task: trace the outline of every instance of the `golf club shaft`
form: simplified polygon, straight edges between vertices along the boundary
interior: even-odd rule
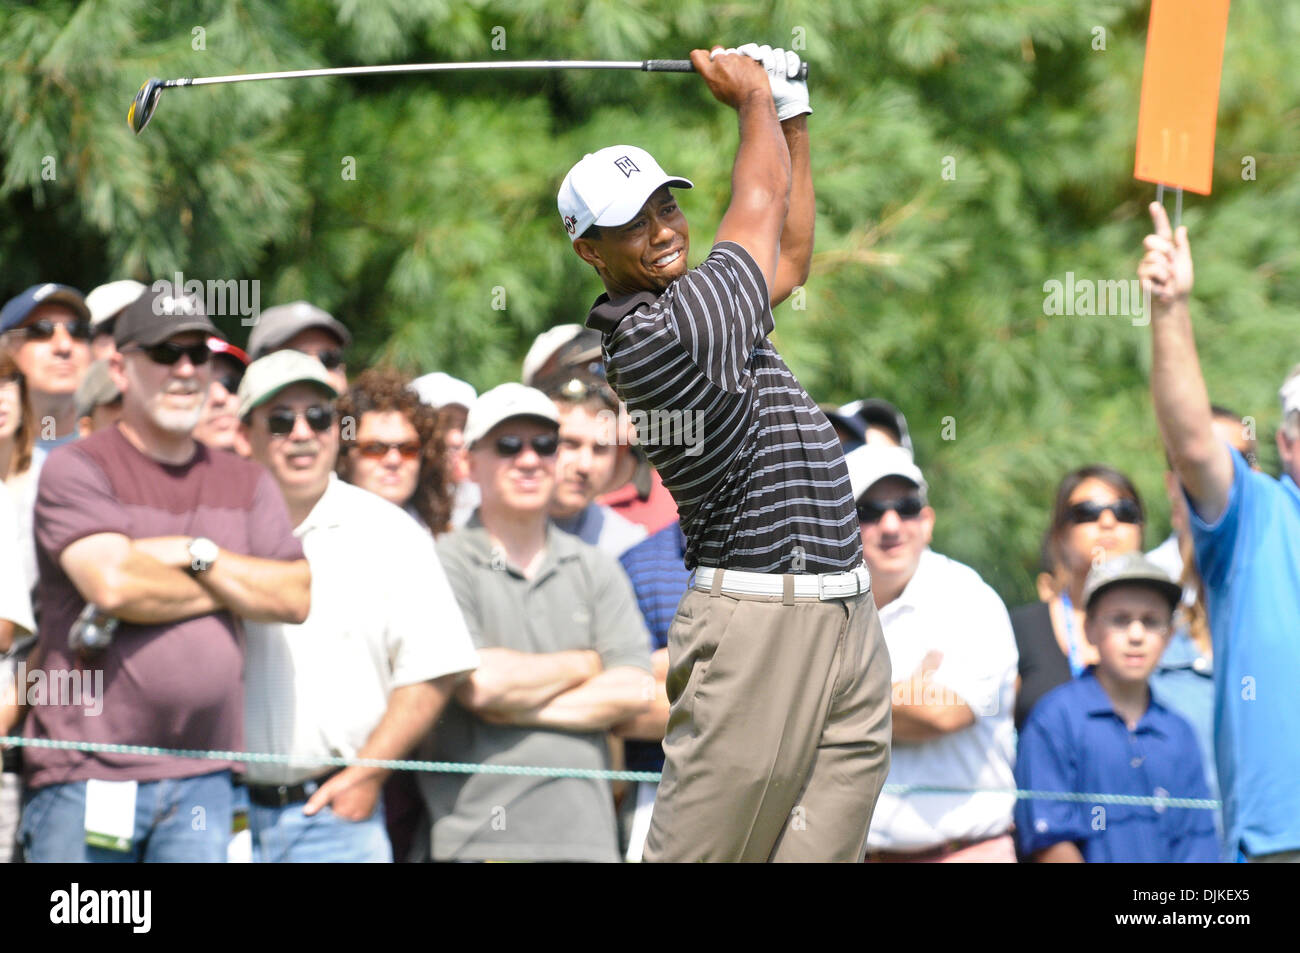
[[[695,72],[690,60],[604,61],[597,60],[503,60],[457,63],[395,64],[390,65],[315,69],[229,75],[225,76],[171,79],[161,83],[162,88],[224,84],[261,80],[398,73],[470,71],[476,70],[571,69],[614,69],[662,72]],[[807,77],[807,64],[801,64],[800,78]]]

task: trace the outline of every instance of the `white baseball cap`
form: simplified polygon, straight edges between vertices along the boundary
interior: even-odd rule
[[[422,402],[436,409],[449,405],[461,405],[467,409],[473,405],[478,396],[474,387],[467,382],[440,371],[427,374],[413,380],[410,386]]]
[[[581,236],[591,225],[616,226],[625,224],[632,219],[654,192],[664,185],[693,189],[693,183],[685,178],[668,176],[648,152],[632,145],[615,145],[586,155],[568,171],[558,193],[558,207],[567,233],[571,241]]]
[[[464,445],[470,448],[496,426],[506,420],[517,417],[537,418],[558,428],[559,418],[554,402],[538,390],[519,383],[509,382],[490,389],[478,398],[470,408],[463,432]]]
[[[910,451],[902,447],[879,444],[868,444],[855,449],[845,456],[845,462],[848,469],[854,498],[858,500],[876,483],[887,477],[900,477],[913,483],[924,493],[928,492],[928,486]]]
[[[1282,405],[1283,417],[1293,412],[1300,412],[1300,373],[1297,373],[1284,383],[1279,392]]]
[[[308,383],[316,385],[332,399],[337,397],[338,393],[323,365],[313,356],[293,350],[275,351],[254,361],[247,367],[238,389],[239,413],[242,419],[247,420],[254,409],[264,403],[289,386],[298,383]]]
[[[123,279],[98,286],[86,296],[85,302],[90,311],[92,327],[97,326],[115,316],[125,308],[139,299],[146,289],[145,285],[135,280]]]
[[[563,324],[549,329],[538,335],[530,347],[524,359],[522,367],[522,382],[531,386],[538,372],[554,354],[567,344],[583,333],[584,327],[579,324]]]

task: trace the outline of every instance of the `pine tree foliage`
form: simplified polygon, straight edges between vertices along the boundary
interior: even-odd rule
[[[563,171],[584,153],[618,141],[639,144],[698,185],[681,199],[693,227],[692,262],[704,256],[727,201],[736,119],[693,76],[603,72],[495,72],[262,83],[164,92],[152,125],[138,138],[124,124],[126,108],[143,79],[413,61],[684,57],[692,47],[754,39],[798,49],[811,63],[819,242],[805,296],[778,308],[776,340],[809,390],[823,402],[884,395],[907,412],[939,516],[934,547],[976,566],[1011,603],[1028,600],[1054,483],[1066,469],[1094,460],[1115,464],[1135,477],[1155,517],[1145,540],[1153,546],[1167,528],[1161,454],[1147,387],[1150,330],[1128,317],[1049,314],[1047,281],[1126,281],[1133,277],[1153,188],[1131,178],[1148,4],[1139,0],[835,0],[724,4],[638,0],[288,0],[211,0],[184,6],[129,0],[0,2],[0,235],[6,296],[40,279],[90,286],[117,276],[261,279],[261,306],[304,296],[331,310],[356,330],[360,361],[387,360],[412,370],[446,369],[482,387],[514,377],[531,337],[554,323],[581,320],[600,285],[569,249],[553,203]],[[1276,386],[1300,353],[1296,319],[1300,290],[1300,75],[1289,65],[1300,42],[1300,5],[1237,2],[1232,8],[1219,113],[1214,195],[1184,202],[1197,266],[1194,318],[1211,396],[1257,421],[1264,465],[1275,469]],[[248,330],[224,318],[237,341]]]

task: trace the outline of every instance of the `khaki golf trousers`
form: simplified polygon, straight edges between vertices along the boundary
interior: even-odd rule
[[[832,601],[775,596],[736,596],[720,592],[722,572],[716,573],[712,592],[692,589],[683,597],[669,633],[670,666],[667,681],[671,710],[664,746],[666,760],[643,857],[650,862],[715,861],[863,861],[872,813],[889,768],[891,733],[891,667],[871,592]]]

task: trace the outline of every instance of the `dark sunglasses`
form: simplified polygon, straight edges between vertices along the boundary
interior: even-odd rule
[[[327,370],[332,371],[340,367],[344,362],[344,356],[342,350],[338,349],[325,349],[313,355]]]
[[[323,433],[333,425],[335,415],[333,408],[320,404],[308,406],[304,411],[295,411],[284,408],[276,409],[269,412],[267,418],[267,429],[270,434],[278,436],[289,435],[293,430],[299,416],[303,416],[312,430],[317,433]]]
[[[549,457],[556,454],[559,442],[557,434],[541,434],[531,438],[527,443],[539,457]],[[494,448],[497,454],[502,457],[515,457],[522,451],[525,445],[524,439],[516,435],[507,435],[499,438],[495,441]]]
[[[222,386],[228,393],[233,395],[237,393],[242,379],[242,374],[230,372],[215,377],[214,380]]]
[[[418,441],[396,443],[392,442],[370,441],[355,445],[355,449],[361,456],[372,459],[385,459],[392,450],[397,450],[403,460],[407,461],[418,460],[422,447]]]
[[[77,340],[90,340],[92,333],[90,322],[79,320],[72,322],[62,322],[49,319],[41,319],[19,329],[23,332],[28,340],[49,340],[54,336],[57,327],[61,325],[65,328],[70,337]]]
[[[1136,502],[1130,499],[1120,499],[1106,504],[1095,501],[1083,501],[1070,506],[1068,512],[1069,521],[1075,524],[1097,522],[1104,511],[1110,510],[1118,522],[1132,524],[1142,523],[1142,512]]]
[[[143,352],[152,362],[162,365],[169,366],[175,365],[180,359],[182,355],[186,356],[195,367],[208,363],[212,353],[205,342],[187,346],[182,346],[169,341],[150,346],[136,346],[125,349]]]
[[[925,504],[919,496],[910,496],[895,500],[884,500],[880,501],[862,500],[858,503],[857,510],[860,521],[865,524],[874,524],[879,522],[887,512],[895,511],[901,519],[913,519],[918,517],[924,508]]]

